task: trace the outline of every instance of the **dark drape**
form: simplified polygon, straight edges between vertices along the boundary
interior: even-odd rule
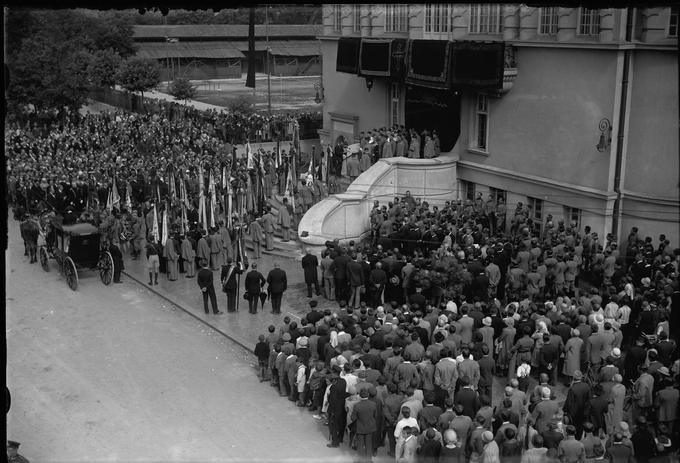
[[[376,76],[381,76],[385,77],[390,75],[391,54],[391,40],[379,39],[362,39],[360,49],[360,68],[359,72],[361,75]]]
[[[361,38],[357,37],[341,37],[338,42],[338,46],[336,64],[336,71],[354,74],[358,74],[359,70],[359,58],[361,42]]]
[[[407,71],[406,82],[414,85],[440,89],[448,89],[450,86],[450,60],[451,42],[440,40],[421,40],[420,39],[410,41],[407,51]]]
[[[491,88],[498,89],[502,88],[504,69],[504,42],[483,42],[459,41],[453,43],[451,57],[451,86],[460,87]]]

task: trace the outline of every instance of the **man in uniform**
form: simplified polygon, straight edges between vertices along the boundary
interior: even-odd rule
[[[275,226],[274,228],[275,220],[273,215],[271,212],[271,206],[267,206],[266,213],[262,217],[261,221],[263,226],[265,239],[265,251],[273,251],[273,241]]]
[[[288,198],[283,197],[283,206],[279,210],[279,223],[281,227],[283,237],[282,241],[286,242],[290,241],[291,214],[288,210]]]
[[[222,287],[227,296],[227,311],[232,312],[236,311],[236,301],[238,288],[237,275],[240,275],[242,272],[233,262],[231,257],[227,257],[227,264],[222,267],[221,277]]]
[[[13,441],[9,440],[7,443],[7,459],[8,463],[29,463],[29,460],[19,454],[18,455],[18,450],[20,443]]]
[[[272,312],[275,314],[281,313],[281,304],[283,293],[287,288],[287,277],[284,270],[280,269],[279,264],[275,261],[274,268],[269,273],[267,279],[268,287],[268,291],[270,294],[272,305]]]

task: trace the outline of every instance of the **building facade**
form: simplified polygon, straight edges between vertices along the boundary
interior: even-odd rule
[[[324,128],[320,133],[323,142],[333,144],[339,135],[356,142],[361,131],[398,125],[446,132],[452,141],[449,154],[457,158],[458,198],[504,198],[510,218],[518,202],[529,205],[534,219],[543,225],[548,214],[584,228],[587,224],[602,237],[611,232],[624,241],[631,227],[637,226],[642,236],[666,235],[676,247],[680,241],[678,107],[678,7],[600,9],[481,4],[340,5],[328,4],[323,7],[324,28],[321,38],[324,97]],[[449,84],[445,90],[429,88],[410,78],[416,65],[435,67],[443,55],[425,53],[425,64],[416,64],[425,39],[436,45],[471,43],[504,44],[503,83],[490,88],[454,84],[466,70],[450,63]],[[372,77],[364,73],[336,72],[339,45],[351,40],[372,43],[380,40],[409,42],[406,58],[407,77]],[[474,65],[488,69],[488,62]]]

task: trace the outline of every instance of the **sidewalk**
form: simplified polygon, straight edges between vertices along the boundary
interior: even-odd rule
[[[281,314],[271,314],[271,302],[267,300],[263,309],[259,306],[257,314],[249,314],[248,309],[248,302],[242,298],[245,272],[241,277],[241,283],[238,297],[239,311],[228,314],[226,307],[226,295],[221,291],[220,278],[220,271],[213,271],[217,297],[218,309],[224,313],[220,315],[204,314],[202,294],[197,285],[196,278],[186,278],[184,274],[180,274],[178,280],[170,282],[165,274],[159,274],[158,285],[148,285],[148,275],[145,259],[132,260],[128,252],[123,250],[125,266],[123,276],[135,281],[197,319],[205,323],[213,329],[252,353],[259,334],[266,334],[268,326],[272,323],[277,329],[282,325],[284,316],[289,315],[291,319],[297,321],[309,311],[309,300],[306,296],[306,287],[299,258],[293,255],[289,258],[274,256],[263,253],[262,258],[257,260],[259,270],[265,277],[272,268],[274,261],[278,262],[281,268],[286,271],[288,279],[288,290],[284,293]],[[322,310],[326,308],[337,308],[337,302],[325,300],[322,296],[313,296],[319,303],[318,307]],[[248,252],[249,262],[254,262],[251,258],[252,253]]]

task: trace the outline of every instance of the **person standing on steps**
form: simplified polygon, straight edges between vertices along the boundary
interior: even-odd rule
[[[181,247],[181,253],[185,263],[186,278],[193,278],[196,272],[195,267],[195,259],[196,255],[190,238],[187,234],[186,236],[182,236]]]
[[[233,262],[232,258],[228,256],[226,265],[222,266],[221,277],[222,287],[227,296],[227,312],[236,312],[236,302],[238,287],[237,275],[241,274],[242,272]]]
[[[271,213],[272,209],[271,206],[267,206],[266,212],[262,217],[261,221],[263,226],[265,239],[265,251],[272,251],[274,247],[273,244],[273,240],[275,228],[275,220],[273,214]]]
[[[197,282],[202,292],[204,305],[204,310],[207,315],[209,313],[208,306],[208,298],[210,298],[213,312],[215,314],[222,314],[223,312],[219,311],[217,305],[216,295],[213,282],[213,274],[208,265],[208,260],[202,258],[200,262],[201,268],[197,275]]]
[[[317,269],[319,264],[316,256],[312,252],[308,247],[306,250],[306,255],[302,258],[301,262],[304,272],[305,282],[307,286],[307,297],[312,298],[312,285],[313,285],[317,296],[321,295],[319,286]]]
[[[253,314],[257,313],[257,308],[260,297],[261,289],[266,282],[264,277],[257,269],[257,262],[253,262],[251,265],[251,271],[246,274],[245,281],[245,290],[248,295],[249,307],[249,313]]]
[[[283,236],[282,241],[286,242],[290,241],[290,229],[292,221],[291,216],[288,210],[288,198],[284,197],[283,200],[283,205],[279,209],[279,217],[278,222],[281,226],[282,234]]]
[[[147,267],[149,274],[149,280],[148,284],[153,285],[155,280],[156,286],[158,283],[158,275],[160,263],[159,256],[159,251],[157,246],[154,241],[154,236],[150,234],[148,237],[146,246],[145,246],[147,261]]]
[[[260,259],[262,255],[262,245],[265,239],[262,227],[260,223],[260,219],[256,217],[249,225],[250,230],[250,234],[254,249],[253,254],[253,259]]]
[[[280,269],[279,264],[275,261],[274,268],[269,273],[267,279],[268,287],[268,291],[270,294],[272,306],[272,313],[277,314],[281,314],[281,305],[283,293],[287,288],[287,276],[284,270]]]

